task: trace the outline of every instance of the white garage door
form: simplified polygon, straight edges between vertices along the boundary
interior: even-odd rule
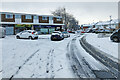
[[[13,35],[14,33],[14,27],[6,27],[6,35]]]

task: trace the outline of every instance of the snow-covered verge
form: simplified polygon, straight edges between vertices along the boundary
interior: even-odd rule
[[[106,55],[112,59],[116,61],[118,58],[118,45],[120,45],[120,43],[116,43],[111,41],[109,37],[98,38],[98,34],[97,34],[89,33],[91,34],[86,34],[86,41],[90,44],[102,51],[108,54],[104,54]]]
[[[3,70],[2,77],[5,78],[9,78],[13,76],[13,78],[75,78],[75,76],[73,73],[69,64],[68,58],[66,57],[67,49],[67,47],[66,49],[68,42],[75,36],[73,35],[72,34],[70,38],[65,38],[64,40],[60,41],[52,41],[49,39],[47,39],[50,36],[46,35],[42,35],[38,37],[43,37],[37,40],[20,39],[16,39],[15,36],[6,36],[6,38],[2,39],[2,55],[2,64]],[[46,37],[46,39],[42,39],[44,37]]]

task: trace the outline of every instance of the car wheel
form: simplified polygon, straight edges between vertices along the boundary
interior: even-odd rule
[[[20,37],[18,36],[15,37],[18,39],[20,39]]]
[[[53,41],[53,38],[51,38],[51,41]]]
[[[32,40],[33,39],[32,36],[28,36],[30,37],[28,38]]]
[[[113,40],[114,42],[118,42],[120,40],[116,37],[114,37]]]

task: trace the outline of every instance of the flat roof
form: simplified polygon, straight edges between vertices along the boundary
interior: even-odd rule
[[[43,15],[31,13],[21,12],[23,13],[15,12],[0,12],[0,13],[4,14],[8,13],[9,14],[16,14],[25,15],[29,15],[40,16],[44,16],[57,17],[62,18],[62,16],[58,16],[50,15]]]

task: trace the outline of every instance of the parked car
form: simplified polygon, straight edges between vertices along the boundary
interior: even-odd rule
[[[17,40],[18,39],[23,38],[34,39],[38,39],[38,33],[34,30],[26,30],[21,32],[17,34],[16,35]]]
[[[120,42],[120,29],[117,29],[119,30],[114,31],[110,37],[110,39],[114,42]]]
[[[75,31],[69,31],[67,32],[75,34]]]
[[[4,27],[0,27],[0,38],[4,38],[5,36],[5,28]]]
[[[62,32],[64,38],[66,38],[70,37],[70,36],[69,32],[65,31]]]
[[[59,31],[54,31],[51,36],[51,40],[53,41],[54,40],[63,40],[64,38],[61,32]]]
[[[104,30],[99,31],[101,32],[112,32],[110,30],[104,29]]]

